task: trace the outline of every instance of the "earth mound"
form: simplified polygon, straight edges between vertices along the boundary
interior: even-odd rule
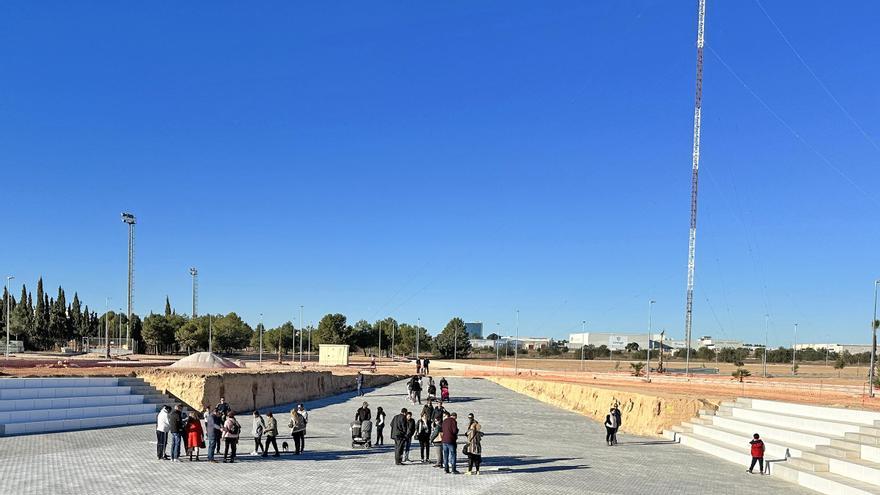
[[[183,358],[168,366],[170,367],[181,368],[207,368],[211,369],[234,368],[240,368],[237,364],[230,360],[209,352],[198,352]]]

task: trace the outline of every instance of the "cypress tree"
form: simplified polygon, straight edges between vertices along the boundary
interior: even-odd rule
[[[172,311],[169,298],[166,294],[166,298],[165,311],[164,313],[166,318],[172,315]]]
[[[46,344],[45,333],[47,331],[48,319],[46,316],[46,304],[44,300],[45,295],[43,289],[43,282],[41,277],[37,283],[36,306],[34,309],[34,324],[31,330],[31,340],[38,349],[44,349]]]
[[[78,339],[86,334],[83,331],[83,325],[81,309],[81,304],[78,298],[78,293],[75,292],[74,297],[69,312],[71,333]]]

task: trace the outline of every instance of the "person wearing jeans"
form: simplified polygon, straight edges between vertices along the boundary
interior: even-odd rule
[[[229,461],[230,463],[234,463],[235,461],[237,445],[241,429],[240,425],[235,418],[235,412],[230,410],[227,415],[227,418],[222,429],[225,442],[225,447],[224,451],[223,462],[226,463],[231,449],[231,457]]]
[[[157,426],[156,430],[157,440],[157,458],[161,460],[166,458],[165,450],[167,445],[168,433],[170,429],[169,418],[169,412],[170,408],[167,406],[163,406],[157,416]]]
[[[169,426],[172,440],[171,449],[171,460],[172,462],[176,461],[181,462],[179,458],[182,439],[183,429],[182,406],[178,404],[169,414]]]
[[[446,473],[460,474],[456,467],[457,455],[456,449],[457,447],[457,439],[459,432],[457,421],[457,415],[454,413],[444,412],[445,419],[442,424],[442,430],[441,434],[443,457],[443,465]]]
[[[209,407],[205,406],[203,416],[205,420],[204,433],[208,449],[207,457],[209,462],[217,462],[214,460],[216,445],[215,426],[219,418],[215,416],[216,412],[212,412]]]

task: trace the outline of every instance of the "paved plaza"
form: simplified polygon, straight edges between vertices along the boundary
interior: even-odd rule
[[[620,445],[608,448],[604,442],[604,427],[583,417],[545,404],[482,379],[449,379],[453,401],[447,408],[458,413],[462,434],[466,427],[466,414],[472,411],[483,426],[483,472],[480,476],[446,475],[442,470],[421,464],[394,466],[389,428],[385,426],[386,446],[368,450],[351,448],[348,425],[362,399],[368,401],[373,412],[381,405],[388,414],[387,421],[402,407],[408,407],[404,381],[370,391],[364,399],[347,394],[307,403],[310,414],[305,455],[259,458],[243,454],[235,464],[177,463],[155,460],[155,426],[147,425],[42,435],[0,438],[0,494],[145,494],[166,493],[257,494],[288,493],[336,494],[529,494],[756,494],[804,494],[815,493],[771,477],[745,474],[745,466],[737,466],[665,440],[620,435]],[[252,452],[251,415],[241,414],[242,434],[239,451]],[[290,441],[286,425],[289,406],[275,409],[283,433],[278,442]],[[418,458],[418,442],[414,442],[412,457]],[[459,454],[460,470],[464,471],[465,456]]]

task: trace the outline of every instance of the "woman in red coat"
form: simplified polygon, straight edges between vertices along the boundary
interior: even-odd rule
[[[199,461],[200,448],[203,447],[203,429],[199,418],[195,411],[190,411],[185,430],[185,440],[186,452],[189,456],[190,461],[193,461],[193,451],[195,451],[195,460]]]

